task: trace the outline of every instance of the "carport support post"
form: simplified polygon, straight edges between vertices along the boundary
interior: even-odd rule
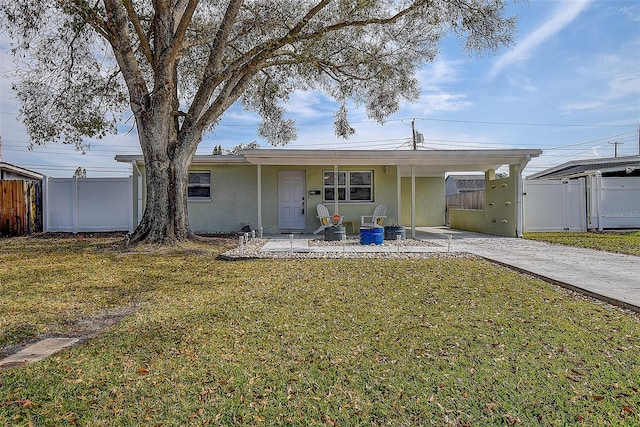
[[[516,236],[522,238],[523,236],[523,190],[522,169],[523,169],[521,164],[516,164],[518,165],[513,165],[513,170],[516,175]]]
[[[415,189],[415,169],[413,164],[411,164],[411,238],[415,238],[416,233],[415,226]]]
[[[516,176],[516,237],[523,237],[524,220],[523,199],[523,183],[522,172],[528,163],[531,159],[531,155],[526,155],[523,162],[512,166]]]
[[[339,197],[338,184],[339,181],[338,176],[338,165],[334,165],[334,195],[334,214],[339,214],[338,209],[338,201]]]
[[[400,169],[398,165],[396,165],[396,187],[397,201],[396,199],[397,207],[397,213],[398,225],[402,225],[402,213],[401,209],[402,201],[402,185],[401,178]]]

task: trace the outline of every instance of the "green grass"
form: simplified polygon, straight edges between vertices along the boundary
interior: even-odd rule
[[[525,233],[524,237],[527,239],[543,241],[560,244],[594,249],[611,252],[640,256],[640,232],[588,232],[584,233],[568,232],[560,232],[558,233]]]
[[[198,250],[125,254],[102,250],[106,240],[73,240],[12,239],[0,241],[0,290],[3,296],[0,317],[4,339],[10,345],[39,333],[61,332],[78,318],[136,302],[140,309],[95,339],[30,366],[0,372],[0,425],[35,426],[84,425],[99,426],[266,425],[391,426],[412,425],[640,425],[640,320],[637,316],[560,290],[539,281],[477,259],[440,257],[420,260],[300,260],[229,262],[215,260],[216,247],[201,245]]]

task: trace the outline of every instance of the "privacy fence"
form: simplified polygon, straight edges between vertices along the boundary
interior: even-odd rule
[[[524,230],[531,232],[586,231],[590,229],[611,229],[640,228],[640,177],[605,177],[594,175],[576,179],[554,180],[524,180]]]
[[[42,212],[41,183],[21,180],[0,180],[0,235],[11,236],[17,236],[42,231]]]
[[[132,231],[133,224],[132,178],[47,178],[44,182],[45,213],[44,218],[44,231],[51,232],[89,232]]]

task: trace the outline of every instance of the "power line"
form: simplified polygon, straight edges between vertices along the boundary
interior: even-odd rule
[[[480,121],[453,119],[425,118],[390,118],[385,120],[385,123],[403,122],[414,120],[437,122],[475,124],[501,125],[506,126],[528,126],[551,127],[592,127],[621,128],[635,126],[635,124],[613,124],[591,123],[548,123],[526,122]],[[257,127],[256,123],[225,123],[222,121],[215,126],[218,127]],[[307,126],[311,127],[326,126],[334,126],[334,121],[329,122],[316,122],[310,123],[300,122],[296,122],[296,126]],[[352,124],[379,124],[374,120],[363,120],[361,121],[351,121]],[[7,115],[12,115],[19,116],[14,112],[8,112],[0,111],[0,114]]]

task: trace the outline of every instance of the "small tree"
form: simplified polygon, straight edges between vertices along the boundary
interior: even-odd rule
[[[281,145],[297,137],[293,121],[285,118],[285,105],[292,90],[320,90],[336,101],[335,133],[346,138],[354,132],[347,119],[347,100],[365,106],[368,116],[380,122],[399,109],[401,100],[415,101],[419,94],[415,70],[436,56],[440,39],[449,32],[466,36],[466,48],[471,52],[493,51],[510,42],[516,21],[504,16],[505,0],[138,0],[11,0],[0,4],[0,16],[14,42],[17,69],[15,89],[21,104],[21,116],[34,144],[57,140],[82,147],[84,137],[99,138],[116,130],[116,124],[123,113],[132,111],[145,163],[147,188],[146,208],[143,217],[130,242],[172,243],[192,237],[187,214],[187,171],[204,133],[212,129],[230,106],[240,99],[245,108],[256,112],[264,118],[257,132],[273,145]]]
[[[244,150],[253,149],[259,149],[261,148],[258,142],[256,141],[252,141],[252,142],[244,144],[242,143],[235,146],[230,149],[225,150],[226,154],[236,155],[240,153],[240,151]]]
[[[73,177],[80,178],[86,178],[87,176],[87,172],[85,168],[79,167],[74,171]]]

